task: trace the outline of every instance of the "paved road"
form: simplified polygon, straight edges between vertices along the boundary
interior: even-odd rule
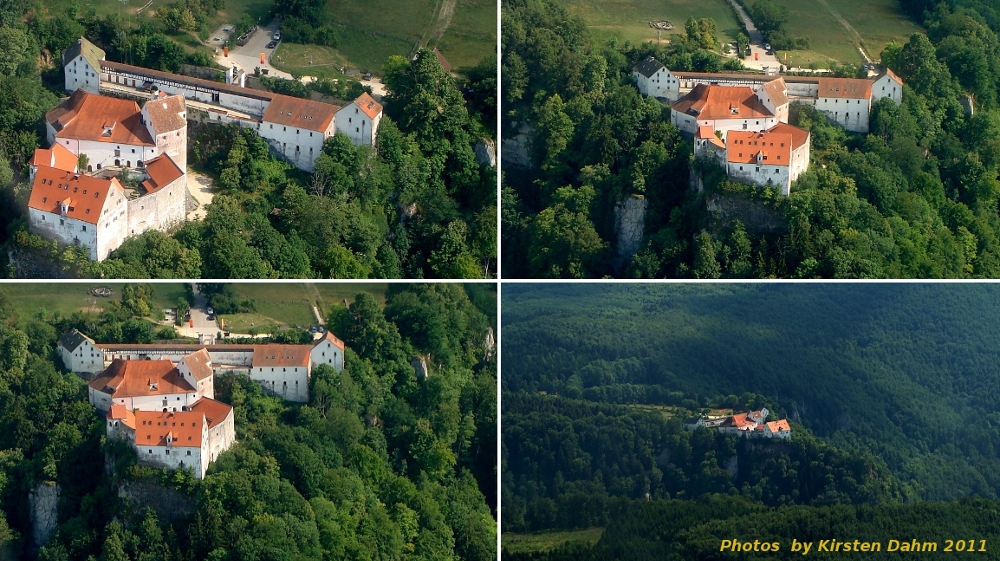
[[[190,311],[190,315],[193,322],[193,328],[190,322],[186,322],[178,331],[182,336],[197,338],[201,334],[216,335],[219,330],[216,320],[207,320],[207,300],[205,296],[198,291],[197,284],[193,284],[195,302]]]
[[[255,67],[259,67],[262,71],[267,70],[269,75],[288,79],[292,79],[291,75],[276,69],[268,63],[260,64],[260,53],[266,53],[268,62],[275,49],[267,49],[266,45],[270,42],[273,35],[278,29],[279,25],[277,21],[272,21],[255,32],[246,45],[242,46],[236,46],[234,37],[230,45],[229,57],[225,57],[220,47],[216,56],[216,61],[223,66],[227,67],[234,64],[249,74],[252,74]]]
[[[741,18],[749,34],[751,55],[742,60],[744,67],[762,70],[767,70],[777,73],[781,64],[775,55],[768,55],[764,45],[763,35],[756,28],[753,22],[743,8],[734,0],[729,1]]]

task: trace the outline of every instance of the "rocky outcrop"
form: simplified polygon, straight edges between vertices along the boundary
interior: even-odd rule
[[[487,332],[485,340],[486,355],[485,359],[489,360],[493,355],[495,347],[495,339],[494,332],[492,327],[490,327]]]
[[[416,376],[418,380],[425,380],[428,376],[428,371],[427,366],[426,359],[422,357],[414,357],[411,361],[411,366],[414,368]]]
[[[142,512],[147,507],[153,510],[161,522],[167,523],[192,517],[197,509],[194,499],[177,490],[165,486],[153,478],[144,478],[123,483],[118,488],[118,496],[124,500],[127,509],[133,512]]]
[[[749,234],[754,235],[765,233],[787,233],[787,225],[784,218],[780,212],[760,202],[753,201],[738,195],[711,195],[705,199],[706,210],[711,223],[706,226],[709,231],[720,231],[732,225],[733,221],[738,220],[742,223]]]
[[[53,482],[42,482],[29,494],[30,513],[32,528],[32,547],[36,550],[47,544],[54,532],[58,524],[58,504],[61,491],[61,487]]]
[[[501,143],[501,158],[504,164],[509,164],[529,168],[531,167],[530,148],[530,127],[525,124],[518,129],[518,133],[512,137],[503,139]]]
[[[739,473],[738,456],[734,455],[726,461],[725,469],[732,475],[734,479],[738,479]]]
[[[629,261],[639,249],[643,236],[646,211],[649,202],[641,195],[634,195],[619,202],[615,208],[615,217],[617,241],[614,266],[619,270],[623,264]]]
[[[481,138],[475,146],[475,152],[477,163],[491,167],[496,167],[496,148],[493,139]]]

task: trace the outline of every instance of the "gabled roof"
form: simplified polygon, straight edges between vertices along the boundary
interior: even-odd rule
[[[885,65],[876,77],[876,81],[884,76],[888,76],[888,77],[902,85],[903,83],[902,79],[897,75],[889,68]]]
[[[311,347],[303,345],[293,345],[268,344],[255,346],[252,359],[252,367],[268,367],[283,366],[287,367],[308,366],[310,363],[310,355]]]
[[[184,97],[178,94],[160,97],[149,101],[143,106],[143,112],[148,115],[149,121],[155,134],[159,135],[168,132],[180,130],[187,126],[186,115],[186,102]]]
[[[783,79],[780,77],[767,83],[762,87],[776,106],[780,106],[788,103],[787,91],[787,87]]]
[[[771,117],[775,116],[758,99],[753,89],[742,86],[725,86],[698,84],[687,94],[671,105],[672,110],[694,116],[701,120],[748,119]]]
[[[213,376],[213,371],[211,365],[211,360],[209,355],[207,349],[203,348],[182,358],[182,362],[191,370],[192,374],[196,380],[203,380]]]
[[[269,101],[276,95],[266,91],[234,85],[198,78],[139,67],[117,62],[105,60],[101,62],[101,67],[120,72],[126,73],[145,78],[152,78],[201,87],[215,91],[230,93],[263,101]]]
[[[436,47],[432,50],[436,56],[437,60],[442,67],[445,71],[450,73],[452,70],[452,66],[438,49]]]
[[[135,443],[137,447],[148,446],[167,446],[169,437],[171,447],[201,447],[206,423],[204,413],[200,412],[186,411],[168,412],[138,411],[135,415],[136,428]]]
[[[779,123],[764,132],[772,133],[789,134],[792,138],[792,146],[793,150],[798,148],[808,142],[810,135],[809,131],[786,123],[779,122]]]
[[[762,158],[761,164],[770,165],[789,166],[791,162],[792,136],[787,133],[736,131],[729,131],[727,135],[727,161],[731,163],[758,164],[758,156]]]
[[[75,172],[79,158],[61,144],[55,143],[50,149],[37,148],[28,163],[35,166],[46,166],[69,172]]]
[[[343,350],[345,348],[345,344],[328,330],[327,330],[323,336],[314,343],[313,347],[314,347],[326,341],[330,341],[334,345],[338,347]]]
[[[837,78],[817,78],[818,90],[817,97],[824,98],[870,99],[872,82],[867,79]]]
[[[179,372],[170,360],[136,360],[130,361],[115,359],[102,374],[88,384],[94,389],[109,394],[114,398],[168,395],[195,392],[194,388],[180,376]]]
[[[119,144],[155,146],[153,139],[142,122],[139,105],[134,101],[91,94],[78,88],[72,95],[55,108],[46,113],[46,121],[54,128],[56,139],[74,139]]]
[[[68,207],[66,217],[90,223],[97,224],[111,189],[117,189],[124,194],[124,189],[115,177],[109,180],[73,173],[45,166],[39,166],[33,182],[28,204],[29,208],[62,216],[62,204]]]
[[[774,421],[766,423],[769,430],[776,433],[780,431],[789,431],[791,430],[787,420],[783,418],[782,420]]]
[[[88,341],[93,345],[94,341],[74,328],[72,329],[61,337],[58,342],[58,346],[60,346],[71,352],[75,351],[83,342]]]
[[[648,56],[635,66],[633,70],[638,72],[648,78],[649,78],[665,66],[652,56]]]
[[[747,413],[740,413],[729,418],[720,426],[727,427],[734,427],[740,430],[748,430],[754,427],[757,424],[747,419]]]
[[[273,98],[263,114],[262,121],[287,126],[291,126],[312,131],[325,132],[334,118],[335,114],[340,107],[326,103],[279,94],[272,94]]]
[[[366,91],[352,102],[352,105],[356,106],[370,118],[374,120],[383,110],[383,106],[372,98]]]
[[[134,430],[135,428],[135,414],[123,405],[119,404],[112,404],[106,416],[107,420],[117,420],[126,426]]]
[[[188,410],[197,413],[203,414],[210,429],[225,421],[228,416],[232,414],[233,407],[227,404],[208,398],[203,397],[189,407]]]
[[[105,52],[85,38],[81,37],[63,52],[62,61],[64,66],[70,61],[82,54],[89,64],[96,70],[100,70],[100,61],[105,58]]]
[[[141,183],[142,187],[149,193],[154,193],[163,187],[183,176],[184,173],[167,154],[162,154],[144,163],[145,170],[149,177]]]
[[[698,132],[695,134],[695,138],[707,140],[714,145],[720,148],[725,148],[725,144],[719,139],[710,126],[703,125],[698,127]]]

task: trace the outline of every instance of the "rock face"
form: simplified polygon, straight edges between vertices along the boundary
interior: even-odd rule
[[[705,203],[710,222],[707,226],[708,231],[720,231],[731,224],[735,220],[742,222],[747,232],[753,235],[764,233],[787,233],[787,225],[781,213],[760,203],[738,196],[712,195],[706,198]]]
[[[423,357],[416,357],[411,360],[411,365],[415,369],[415,373],[418,380],[425,380],[428,376],[428,371],[426,361]]]
[[[619,202],[615,208],[615,214],[617,242],[614,267],[619,270],[623,264],[630,260],[639,249],[644,233],[645,218],[648,201],[640,196],[634,195]]]
[[[491,167],[496,167],[496,148],[493,140],[486,138],[481,138],[475,146],[475,152],[477,163]]]
[[[490,327],[487,332],[485,340],[486,354],[486,359],[489,360],[493,355],[495,347],[495,339],[494,332],[492,327]]]
[[[734,479],[738,479],[739,474],[738,457],[734,455],[727,460],[725,468],[729,473],[731,473]]]
[[[194,515],[196,508],[194,500],[181,492],[165,486],[153,478],[143,478],[118,485],[118,496],[124,500],[128,508],[135,512],[141,512],[147,507],[152,508],[161,522],[170,522]]]
[[[49,482],[42,482],[29,494],[29,499],[32,528],[32,545],[35,550],[47,544],[58,525],[58,512],[57,508],[61,489],[59,485]]]
[[[504,163],[525,167],[531,167],[531,161],[529,149],[530,143],[530,128],[525,124],[520,127],[518,134],[510,138],[503,139],[501,145],[501,158]]]

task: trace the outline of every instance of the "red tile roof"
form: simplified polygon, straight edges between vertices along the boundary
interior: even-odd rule
[[[38,166],[46,166],[69,172],[75,172],[78,161],[78,157],[62,145],[55,143],[51,149],[36,149],[28,164]]]
[[[365,91],[361,96],[354,100],[353,104],[358,106],[362,111],[372,119],[376,118],[378,114],[382,112],[383,106],[376,101]]]
[[[329,331],[326,331],[323,337],[317,340],[315,344],[313,345],[314,347],[324,341],[329,341],[341,349],[345,349],[345,344],[338,338]]]
[[[58,106],[46,113],[46,120],[56,131],[55,137],[119,144],[153,146],[154,142],[147,129],[142,123],[139,105],[134,101],[91,94],[79,88]]]
[[[884,67],[884,71],[880,72],[879,79],[883,75],[888,75],[892,79],[897,82],[901,84],[903,83],[902,79],[896,75],[889,67]]]
[[[267,107],[262,117],[262,121],[314,131],[325,132],[334,118],[336,112],[341,107],[325,103],[278,94],[273,94],[273,98]]]
[[[442,67],[445,71],[450,73],[452,69],[451,65],[439,50],[435,47],[433,51],[436,56],[437,60]]]
[[[806,130],[800,128],[786,123],[779,123],[765,132],[770,132],[784,134],[790,134],[792,137],[792,149],[797,149],[806,143],[809,139],[810,133]]]
[[[153,193],[184,175],[184,173],[173,161],[167,154],[162,154],[144,163],[145,170],[149,177],[141,183],[142,187],[149,193]]]
[[[872,81],[865,79],[837,78],[818,78],[818,98],[825,98],[871,99],[871,91]]]
[[[189,407],[188,410],[192,412],[203,413],[208,424],[208,428],[212,428],[225,421],[228,416],[232,414],[233,407],[227,404],[208,398],[203,397]]]
[[[711,127],[706,125],[698,126],[698,131],[695,136],[696,138],[709,140],[714,145],[721,148],[725,148],[724,143],[715,134]]]
[[[163,395],[194,392],[196,390],[182,378],[173,363],[168,360],[139,360],[129,361],[116,359],[102,374],[89,383],[90,387],[102,392],[109,393],[115,398]]]
[[[124,194],[124,189],[115,177],[110,180],[100,179],[85,175],[81,175],[45,166],[39,166],[33,182],[28,204],[29,207],[40,211],[61,215],[61,207],[64,203],[68,208],[66,217],[94,224],[98,223],[110,190],[115,188]]]
[[[187,125],[186,116],[186,102],[184,96],[178,95],[161,96],[157,99],[148,101],[143,108],[149,116],[150,123],[157,134],[183,129]]]
[[[695,116],[700,120],[745,119],[770,117],[774,116],[757,98],[753,89],[742,86],[725,86],[698,84],[687,94],[671,105],[672,109],[679,112]]]
[[[786,419],[776,421],[768,422],[767,426],[770,431],[776,433],[780,431],[790,431],[790,427]]]
[[[787,92],[787,87],[783,79],[781,77],[766,83],[763,87],[764,90],[775,104],[778,106],[788,103]]]
[[[203,380],[212,377],[213,373],[211,365],[211,360],[207,350],[203,348],[182,358],[182,360],[191,371],[196,380]]]
[[[262,366],[266,367],[281,366],[308,366],[310,363],[310,355],[311,347],[303,345],[291,345],[268,344],[255,346],[252,361],[252,367]]]
[[[791,161],[792,135],[785,133],[737,131],[729,131],[727,135],[727,161],[731,163],[758,164],[757,156],[761,155],[763,159],[760,163],[764,165],[774,165],[789,166]]]
[[[108,420],[119,420],[124,425],[135,430],[135,417],[134,413],[123,405],[119,404],[112,404],[106,416]]]
[[[191,411],[161,412],[138,411],[135,415],[136,426],[135,443],[137,447],[146,446],[168,446],[168,436],[171,441],[170,446],[177,447],[201,447],[206,422],[204,413]]]

